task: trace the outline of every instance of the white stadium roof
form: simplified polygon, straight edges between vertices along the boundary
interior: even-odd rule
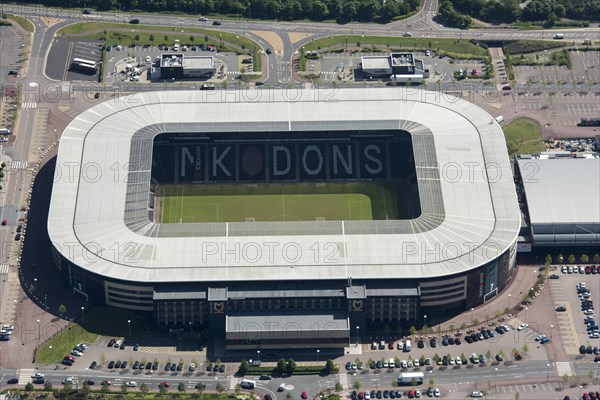
[[[65,257],[82,268],[108,278],[140,282],[226,281],[388,278],[422,278],[456,274],[485,264],[515,243],[520,224],[520,215],[504,138],[500,127],[488,113],[471,103],[451,96],[414,89],[381,89],[305,90],[295,91],[178,91],[141,93],[104,102],[87,110],[70,123],[61,138],[48,222],[50,238]],[[318,221],[266,223],[157,224],[148,218],[152,140],[158,134],[168,132],[279,131],[317,129],[404,129],[412,134],[422,214],[414,220],[396,221]]]

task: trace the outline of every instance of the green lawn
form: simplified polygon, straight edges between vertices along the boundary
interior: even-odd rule
[[[359,47],[363,48],[373,46],[383,46],[387,47],[383,51],[388,52],[390,48],[413,49],[430,49],[449,54],[463,55],[468,58],[484,58],[489,57],[488,50],[473,43],[466,39],[427,38],[413,37],[393,37],[350,35],[338,35],[317,39],[310,42],[303,46],[305,51],[327,49],[344,49],[348,46],[351,48]]]
[[[84,318],[72,323],[64,330],[44,343],[36,349],[35,360],[36,363],[59,363],[65,355],[69,354],[73,347],[79,343],[94,343],[100,335],[129,338],[129,325],[127,321],[131,321],[131,337],[133,339],[142,337],[144,330],[144,320],[136,314],[124,310],[107,307],[102,307],[98,306],[85,313]]]
[[[29,33],[33,33],[34,31],[34,27],[32,23],[28,20],[22,17],[14,15],[8,14],[7,17],[15,21],[25,30]]]
[[[215,222],[284,221],[348,220],[394,219],[399,218],[399,208],[395,185],[365,182],[319,184],[309,183],[285,184],[266,184],[250,185],[244,184],[198,185],[182,185],[161,187],[159,191],[160,205],[160,220],[164,223]]]
[[[541,127],[537,121],[527,118],[519,118],[504,126],[503,129],[507,144],[508,151],[511,158],[518,154],[538,154],[544,150],[541,133]]]

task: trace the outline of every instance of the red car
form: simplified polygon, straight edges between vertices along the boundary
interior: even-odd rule
[[[415,392],[412,390],[408,392],[408,397],[410,398],[414,398],[415,396]]]
[[[388,349],[393,350],[394,348],[394,341],[390,341],[388,344]]]
[[[67,359],[73,362],[77,361],[76,360],[76,358],[72,356],[68,355],[63,358],[66,359]]]
[[[308,399],[308,395],[306,391],[303,391],[301,395],[301,398],[304,399]]]
[[[6,226],[8,222],[7,219],[3,219],[1,224],[2,226]]]
[[[170,387],[170,383],[165,381],[163,383],[162,381],[159,385],[159,387],[164,387],[168,388]]]
[[[600,273],[600,265],[598,265],[597,268],[597,272]],[[594,268],[594,266],[591,267]]]
[[[586,266],[585,269],[585,274],[590,274],[591,272],[591,266]]]

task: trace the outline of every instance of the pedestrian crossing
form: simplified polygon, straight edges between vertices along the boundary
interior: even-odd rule
[[[14,170],[23,170],[27,169],[28,165],[28,161],[26,160],[13,160],[11,164],[11,169]]]
[[[37,108],[37,103],[35,102],[24,102],[26,103],[22,103],[21,105],[23,109],[33,109]]]
[[[561,377],[565,375],[572,376],[573,374],[571,367],[570,362],[556,362],[557,374]]]
[[[234,391],[239,382],[238,378],[231,376],[229,382],[229,390]]]
[[[29,382],[31,381],[31,375],[34,373],[34,369],[21,369],[19,370],[18,379],[18,384],[20,385],[24,385]]]
[[[343,389],[349,389],[348,376],[348,374],[338,374],[338,382],[342,385]]]
[[[0,275],[3,274],[8,274],[9,270],[9,264],[0,264]]]

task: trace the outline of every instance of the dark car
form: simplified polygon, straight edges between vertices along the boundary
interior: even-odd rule
[[[139,361],[135,361],[132,366],[133,369],[139,369],[140,365]]]
[[[6,381],[7,384],[18,384],[18,379],[16,378],[11,378]]]
[[[139,24],[140,20],[139,22],[139,19],[132,19],[128,22],[131,24]]]
[[[566,311],[566,307],[562,306],[560,306],[556,308],[555,311],[560,312],[564,312]]]
[[[164,367],[164,371],[170,371],[171,365],[171,363],[169,362],[167,362]]]
[[[45,378],[41,377],[36,377],[32,379],[32,383],[35,384],[44,384],[45,382]]]
[[[442,341],[442,345],[444,346],[448,346],[449,344],[449,342],[447,338],[444,338]]]
[[[18,233],[15,235],[15,239],[13,240],[18,241],[21,239],[21,235],[22,234]]]
[[[272,54],[272,50],[269,48],[266,49],[266,54]]]
[[[183,363],[179,363],[176,368],[177,371],[182,371],[183,369]]]
[[[424,348],[424,342],[421,340],[419,340],[417,344],[417,347],[420,348]]]
[[[175,372],[177,369],[177,364],[173,363],[172,363],[170,367],[170,371],[173,372]]]
[[[586,352],[587,354],[591,354],[593,353],[593,349],[592,346],[587,346],[586,348]]]
[[[264,375],[261,375],[259,379],[262,380],[268,380],[272,379],[271,375],[266,374],[262,374]]]
[[[82,14],[87,15],[91,14],[91,12],[89,10],[85,9],[83,11],[82,9]]]
[[[115,365],[115,362],[114,361],[110,361],[108,365],[108,369],[113,369]]]
[[[215,364],[213,367],[212,372],[218,372],[219,370],[219,365]]]
[[[97,363],[98,362],[94,361],[90,364],[90,369],[95,369],[97,365]]]
[[[148,362],[145,367],[145,369],[149,370],[152,369],[152,362]]]
[[[212,25],[218,26],[222,24],[221,23],[220,21],[216,21],[216,20],[212,22]]]
[[[61,362],[61,364],[69,366],[72,366],[73,364],[74,363],[70,360],[68,359],[63,359]]]
[[[226,367],[223,363],[219,368],[219,372],[223,373],[224,371],[225,373]]]
[[[469,335],[466,335],[464,338],[465,342],[469,343],[469,344],[473,342],[473,341]]]
[[[579,353],[582,354],[586,354],[586,346],[584,345],[580,345],[579,348]]]
[[[120,368],[124,369],[125,368],[127,367],[128,363],[128,361],[124,360],[126,361],[123,361]]]
[[[133,348],[134,351],[138,351],[140,347],[141,346],[137,343],[136,343]]]
[[[91,380],[87,380],[83,382],[86,383],[91,386],[94,385],[95,385],[95,381]]]
[[[112,51],[112,45],[110,45],[106,47],[107,52],[108,51]]]
[[[499,354],[496,354],[495,359],[496,357],[496,360],[500,362],[503,361],[503,357]]]
[[[454,345],[455,341],[455,339],[451,337],[452,338],[448,338],[448,341],[449,345]]]
[[[120,368],[122,363],[120,360],[117,360],[114,365],[114,368]]]
[[[431,339],[430,342],[430,347],[434,348],[437,347],[437,343],[435,339]]]
[[[455,338],[454,340],[454,344],[457,345],[461,345],[462,343],[461,339],[459,338]]]
[[[206,370],[207,372],[211,372],[213,370],[214,366],[214,364],[212,363],[209,365],[207,365]]]
[[[113,347],[114,343],[115,345],[116,340],[114,338],[112,339],[108,342],[107,347]]]
[[[23,228],[23,226],[19,224],[16,229],[16,231],[17,233],[21,233]]]
[[[120,346],[119,348],[122,350],[124,350],[126,347],[126,345],[124,341]]]
[[[553,274],[548,277],[551,279],[558,279],[560,278],[559,275]]]

